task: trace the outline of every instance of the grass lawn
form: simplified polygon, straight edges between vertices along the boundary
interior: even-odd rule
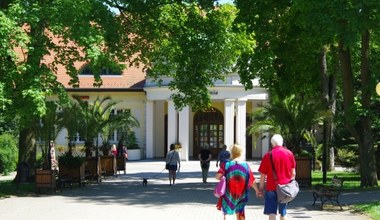
[[[3,180],[5,181],[0,181],[0,198],[6,198],[12,196],[24,196],[32,194],[35,190],[34,183],[22,183],[17,186],[18,185],[11,182],[13,181],[9,180]]]
[[[378,187],[361,188],[360,185],[360,177],[359,173],[346,171],[334,171],[330,172],[327,172],[327,180],[326,184],[329,184],[334,175],[336,175],[344,181],[343,188],[344,191],[360,191],[367,190],[365,191],[372,190],[380,190],[380,188]],[[323,184],[323,173],[320,171],[316,171],[312,172],[312,185],[314,186],[317,184]],[[378,185],[380,186],[380,181],[378,181]]]
[[[369,216],[373,219],[380,219],[380,201],[376,202],[363,204],[358,204],[354,206],[354,209],[357,211],[364,213]]]

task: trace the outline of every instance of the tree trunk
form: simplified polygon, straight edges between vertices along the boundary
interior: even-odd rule
[[[327,48],[323,47],[321,50],[319,60],[320,71],[321,81],[321,87],[324,104],[326,110],[330,110],[334,114],[335,112],[335,104],[336,82],[334,74],[329,74],[327,64],[327,58],[326,60],[327,52]],[[334,159],[335,161],[334,152],[334,147],[329,148],[332,137],[333,131],[333,127],[332,120],[324,120],[323,131],[323,159],[322,163],[323,177],[323,181],[325,184],[327,173],[326,175],[327,170],[334,170]]]
[[[359,143],[360,151],[360,158],[361,166],[360,164],[361,176],[361,187],[373,186],[378,186],[377,180],[378,180],[376,169],[376,161],[374,143],[374,137],[373,132],[371,127],[372,121],[370,114],[361,114],[359,121],[358,128],[359,137],[361,145],[361,147]],[[362,33],[361,56],[361,104],[363,109],[367,110],[371,109],[370,105],[371,101],[371,92],[368,86],[371,80],[369,64],[369,31],[367,30]]]
[[[326,48],[322,48],[321,52],[320,53],[319,64],[320,68],[321,84],[322,94],[325,108],[328,109],[329,98],[328,93],[329,86],[328,79],[329,79],[328,74],[327,68],[326,53]],[[328,131],[329,131],[329,123],[327,120],[323,120],[323,142],[322,165],[323,179],[323,183],[326,183],[327,175],[327,156],[328,158],[327,150],[329,141],[329,137],[330,135]]]
[[[25,162],[28,164],[29,168],[29,177],[26,178],[30,179],[34,174],[35,167],[36,161],[36,142],[35,138],[34,129],[30,128],[25,128],[20,131],[19,142],[19,153],[18,164],[22,164],[20,163]],[[20,175],[22,174],[17,173],[15,179],[17,180]]]
[[[330,74],[329,77],[329,108],[333,116],[335,116],[336,110],[336,78],[334,74]],[[335,151],[333,146],[330,146],[330,154],[329,152],[330,158],[330,163],[329,161],[330,170],[335,170]],[[333,122],[331,120],[330,123],[331,121],[329,129],[330,135],[329,140],[330,144],[332,142],[334,138],[335,126]]]
[[[366,114],[355,115],[356,111],[352,111],[355,109],[354,98],[354,88],[353,84],[354,80],[351,62],[351,58],[349,49],[345,47],[344,43],[340,40],[339,45],[340,62],[342,66],[343,86],[343,98],[345,121],[346,126],[348,130],[355,139],[358,144],[359,148],[360,173],[361,177],[361,186],[366,187],[377,186],[376,164],[374,147],[373,134],[371,127],[371,118]],[[369,84],[370,77],[369,66],[369,31],[364,31],[362,37],[361,82],[361,98],[360,100],[363,110],[369,110],[371,96],[370,91],[367,87]],[[352,122],[352,118],[357,118],[356,122]]]

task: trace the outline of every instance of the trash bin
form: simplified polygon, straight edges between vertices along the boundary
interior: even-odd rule
[[[22,183],[29,182],[30,172],[30,166],[25,162],[21,162],[18,166],[17,173],[17,177],[18,175],[17,181],[18,183]]]

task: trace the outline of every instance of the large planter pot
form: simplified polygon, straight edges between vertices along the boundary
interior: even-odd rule
[[[141,160],[141,149],[128,149],[128,160]]]
[[[311,157],[296,157],[296,179],[300,186],[310,187],[311,185],[312,180],[311,173],[312,168]]]
[[[56,171],[54,170],[41,170],[37,169],[35,175],[35,183],[36,191],[39,192],[40,192],[40,190],[44,188],[49,190],[52,192],[56,190]]]
[[[121,171],[125,173],[123,174],[126,174],[126,159],[124,155],[120,156],[118,156],[116,157],[117,171]]]
[[[117,172],[116,157],[114,156],[101,156],[100,159],[102,175],[111,176],[115,175]]]
[[[61,179],[70,178],[70,181],[71,183],[75,182],[79,184],[79,186],[80,186],[84,185],[85,175],[85,167],[86,163],[84,162],[81,164],[73,166],[75,165],[73,165],[67,166],[63,164],[59,164],[59,178]]]
[[[101,170],[100,157],[88,157],[90,158],[86,158],[85,173],[89,180],[94,180],[98,183],[100,182],[101,176]]]

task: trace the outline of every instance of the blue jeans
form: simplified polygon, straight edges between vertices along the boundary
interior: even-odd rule
[[[284,203],[279,203],[278,204],[276,191],[267,191],[265,194],[265,199],[264,214],[267,215],[273,214],[277,214],[277,208],[279,213],[283,218],[287,213],[286,206],[288,204]]]

